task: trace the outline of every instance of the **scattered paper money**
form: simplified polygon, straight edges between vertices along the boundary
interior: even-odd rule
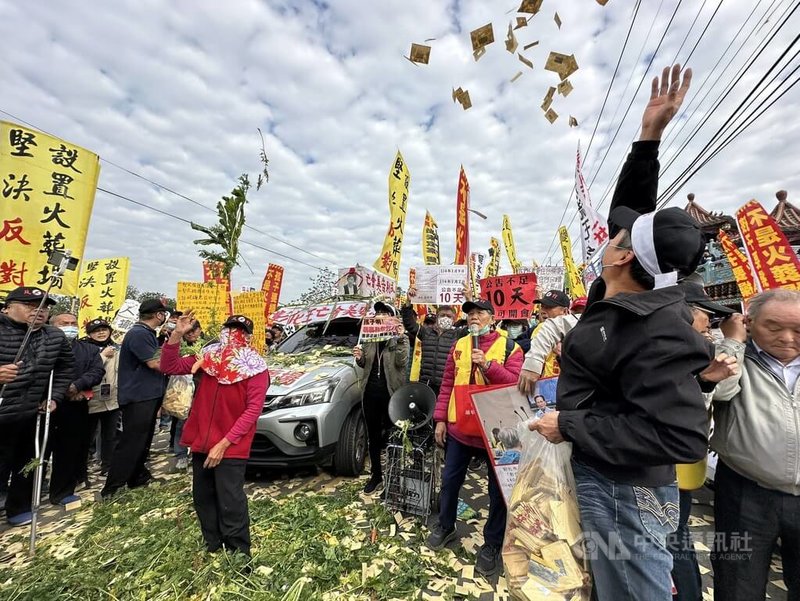
[[[428,64],[430,57],[431,47],[426,45],[412,43],[409,60],[414,63]]]

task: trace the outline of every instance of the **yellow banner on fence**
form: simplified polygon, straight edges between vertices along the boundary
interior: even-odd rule
[[[54,267],[46,263],[51,252],[69,250],[75,258],[82,258],[99,175],[99,159],[96,154],[62,140],[23,126],[3,121],[0,125],[0,175],[2,179],[0,203],[0,292],[9,291],[19,286],[34,286],[47,287],[49,277]],[[52,293],[75,296],[78,286],[78,271],[68,271],[53,285]]]
[[[206,330],[212,325],[220,326],[228,318],[230,297],[225,285],[212,282],[203,283],[197,282],[177,282],[177,307],[185,312],[190,309],[194,311],[195,317],[200,323],[202,328]]]
[[[567,228],[564,226],[559,227],[559,236],[563,257],[565,272],[569,290],[569,294],[572,299],[580,297],[586,296],[586,291],[578,269],[574,262],[571,249],[571,242]]]
[[[522,269],[522,266],[517,257],[509,215],[503,215],[502,237],[504,242],[506,251],[514,273],[520,273]]]
[[[263,353],[265,349],[265,329],[266,325],[265,312],[265,297],[263,291],[255,291],[251,292],[243,292],[236,296],[233,301],[234,307],[234,314],[243,315],[250,318],[253,322],[254,328],[251,346],[256,349],[259,353]]]
[[[122,305],[126,298],[127,286],[129,274],[129,257],[116,257],[83,261],[78,286],[78,295],[79,301],[78,317],[82,330],[88,322],[98,318],[111,322]]]
[[[388,179],[390,222],[380,256],[374,263],[374,268],[379,272],[388,276],[397,282],[399,277],[399,271],[404,229],[411,176],[408,167],[399,150],[398,151]]]

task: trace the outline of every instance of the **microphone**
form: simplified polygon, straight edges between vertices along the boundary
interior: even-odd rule
[[[469,331],[472,338],[473,345],[473,349],[479,349],[480,328],[477,324],[473,324],[469,326]]]

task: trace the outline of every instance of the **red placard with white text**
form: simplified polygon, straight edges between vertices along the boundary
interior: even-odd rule
[[[537,279],[535,273],[527,273],[493,277],[480,280],[481,298],[491,302],[495,311],[496,320],[509,319],[527,319],[531,316],[532,304],[536,299]]]

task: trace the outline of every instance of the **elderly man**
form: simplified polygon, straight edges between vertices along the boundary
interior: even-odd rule
[[[753,297],[748,306],[748,317],[734,316],[721,326],[726,339],[719,344],[722,350],[737,357],[741,370],[739,375],[728,379],[718,385],[714,395],[714,430],[711,447],[720,454],[716,472],[715,523],[717,534],[712,557],[715,597],[718,601],[764,599],[772,554],[779,538],[784,569],[783,579],[788,589],[788,600],[800,600],[800,384],[800,292],[792,290],[770,290]],[[749,326],[749,341],[745,325]]]
[[[47,399],[49,376],[53,372],[53,392],[51,400],[62,402],[73,379],[73,354],[65,335],[57,328],[45,325],[49,311],[54,302],[51,298],[37,315],[37,309],[44,294],[42,289],[31,287],[20,287],[10,292],[6,298],[5,312],[0,317],[0,385],[6,385],[0,410],[0,474],[9,469],[11,476],[11,483],[5,505],[8,522],[12,525],[19,526],[30,523],[33,475],[23,469],[33,458],[37,411]],[[33,330],[20,362],[15,364],[14,360],[30,325]]]

